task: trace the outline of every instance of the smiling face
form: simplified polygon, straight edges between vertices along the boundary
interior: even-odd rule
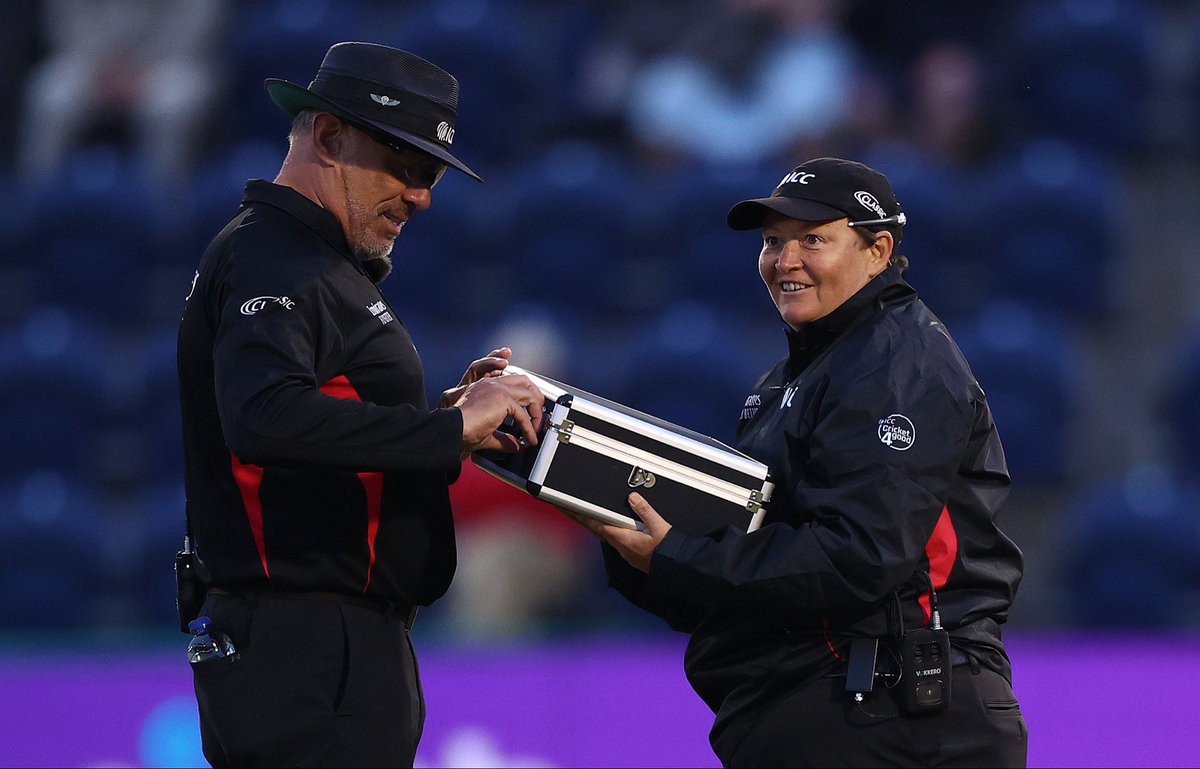
[[[759,258],[759,272],[783,320],[794,329],[831,313],[887,266],[893,244],[891,234],[885,231],[876,234],[868,233],[866,239],[844,219],[827,222],[810,222],[792,219],[771,211],[763,221],[763,245]]]

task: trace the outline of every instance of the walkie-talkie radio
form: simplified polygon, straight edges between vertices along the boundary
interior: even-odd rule
[[[901,673],[898,683],[902,695],[901,700],[904,710],[911,715],[931,713],[944,709],[950,704],[952,666],[949,635],[941,626],[936,595],[932,582],[926,572],[925,577],[929,580],[931,615],[929,627],[903,632],[898,645]]]
[[[949,635],[939,624],[931,627],[908,631],[900,641],[901,673],[899,681],[904,709],[912,715],[934,712],[943,709],[949,705],[951,694],[951,665]]]

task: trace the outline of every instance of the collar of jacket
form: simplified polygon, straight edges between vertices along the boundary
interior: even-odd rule
[[[829,314],[804,325],[798,329],[787,328],[789,352],[788,379],[792,378],[805,368],[816,356],[851,327],[880,308],[915,296],[915,291],[901,276],[899,269],[892,264]]]
[[[260,179],[253,179],[246,182],[242,205],[250,203],[265,203],[281,210],[293,217],[312,230],[331,246],[354,264],[359,271],[366,275],[366,271],[350,249],[340,224],[332,213],[290,187],[279,185]]]

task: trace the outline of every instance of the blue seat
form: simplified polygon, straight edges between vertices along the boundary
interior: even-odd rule
[[[731,444],[740,412],[758,376],[786,350],[782,323],[766,315],[764,333],[758,325],[747,322],[743,309],[682,298],[662,308],[657,314],[630,320],[590,346],[591,370],[583,375],[590,381],[602,382],[603,389],[594,392],[644,412]]]
[[[0,172],[0,266],[7,267],[28,263],[30,253],[40,233],[34,225],[33,216],[35,203],[26,186],[13,176]]]
[[[139,532],[136,546],[125,554],[129,562],[125,582],[138,621],[147,625],[173,626],[176,619],[173,561],[175,553],[181,549],[186,528],[184,487],[181,474],[174,477],[155,476],[163,480],[144,483],[131,497],[128,504],[130,520],[135,522]]]
[[[1194,595],[1200,584],[1200,542],[1196,535],[1196,510],[1200,508],[1200,489],[1169,466],[1147,463],[1135,466],[1120,477],[1101,480],[1084,487],[1068,504],[1063,515],[1063,529],[1071,534],[1066,540],[1061,577],[1068,592],[1065,604],[1072,624],[1085,627],[1118,628],[1177,628],[1194,606]]]
[[[628,161],[587,140],[571,140],[553,144],[535,161],[506,175],[503,182],[511,192],[502,207],[511,227],[502,230],[493,250],[478,253],[491,266],[501,265],[499,272],[511,286],[506,295],[514,299],[533,299],[567,313],[589,314],[603,310],[620,310],[626,302],[619,264],[637,256],[636,245],[624,225],[632,204],[627,187],[633,171]]]
[[[1026,131],[1048,133],[1105,154],[1127,156],[1145,150],[1149,115],[1148,95],[1153,91],[1153,46],[1157,44],[1151,35],[1161,10],[1157,4],[1143,0],[1056,0],[1023,4],[1014,18],[1010,93],[1029,121]]]
[[[1195,408],[1195,398],[1200,389],[1200,323],[1194,322],[1169,340],[1174,353],[1155,396],[1153,415],[1159,428],[1165,454],[1185,477],[1200,480],[1200,422],[1200,410]]]
[[[976,316],[947,323],[948,329],[959,345],[987,397],[999,431],[1014,484],[1036,488],[1051,488],[1070,479],[1071,467],[1067,457],[1070,427],[1082,385],[1079,349],[1070,328],[1056,316],[1033,306],[999,300],[980,309]]]
[[[100,597],[111,585],[107,579],[104,545],[106,536],[100,489],[57,471],[41,470],[18,476],[9,475],[0,480],[0,614],[7,629],[54,630],[88,627],[99,619]]]
[[[292,119],[272,102],[264,89],[264,79],[281,78],[306,87],[317,71],[328,47],[338,41],[375,39],[366,22],[364,3],[335,0],[306,0],[302,3],[283,0],[237,0],[238,23],[232,25],[228,51],[230,92],[227,128],[230,140],[255,138],[278,142],[282,151]]]
[[[6,394],[0,405],[0,421],[7,439],[0,443],[0,476],[21,476],[37,470],[55,469],[75,479],[91,477],[94,467],[93,443],[108,414],[107,361],[108,337],[104,329],[88,325],[86,318],[59,307],[41,307],[32,312],[22,324],[0,331],[0,390]]]
[[[123,234],[71,230],[49,234],[42,241],[42,256],[47,266],[37,272],[33,300],[39,304],[62,304],[101,323],[136,329],[149,316],[152,298],[146,292],[146,268],[139,255],[155,250],[154,244],[147,239],[127,239]]]
[[[59,304],[92,316],[100,322],[135,327],[146,320],[155,297],[148,295],[146,280],[149,266],[175,250],[167,246],[174,234],[186,227],[175,195],[152,187],[139,175],[132,160],[111,147],[83,147],[70,153],[49,186],[35,186],[26,191],[25,209],[27,233],[25,249],[33,248],[29,237],[35,237],[38,258],[31,288],[31,300],[37,304]]]
[[[275,177],[283,160],[286,144],[287,125],[286,120],[279,133],[269,139],[247,138],[236,142],[225,156],[208,162],[197,169],[181,202],[188,215],[187,239],[175,256],[176,262],[190,265],[197,264],[207,244],[236,213],[242,198],[246,181],[255,178],[271,180]]]
[[[973,218],[980,231],[989,235],[976,238],[977,257],[986,270],[990,296],[1030,304],[1068,319],[1087,321],[1102,319],[1111,311],[1114,298],[1104,269],[1113,261],[1125,189],[1116,169],[1102,157],[1055,139],[1039,136],[1017,147],[1006,163],[1001,163],[986,184],[986,197]]]
[[[451,73],[460,83],[456,128],[463,149],[455,154],[487,180],[487,168],[523,162],[545,147],[544,137],[555,127],[554,117],[547,115],[539,98],[552,84],[536,66],[538,59],[527,30],[527,9],[516,0],[490,0],[484,2],[441,0],[411,3],[397,13],[389,4],[387,11],[371,18],[373,39],[415,53]]]
[[[953,168],[908,145],[894,143],[876,147],[864,156],[864,162],[888,175],[907,218],[903,238],[896,251],[909,259],[910,265],[906,277],[934,311],[948,318],[971,313],[992,298],[994,290],[989,253],[984,252],[979,235],[981,220],[989,210],[988,168]]]

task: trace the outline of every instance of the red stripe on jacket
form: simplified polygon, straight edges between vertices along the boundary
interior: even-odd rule
[[[265,576],[270,579],[263,529],[263,521],[261,499],[259,493],[264,469],[256,465],[243,463],[235,456],[230,455],[234,480],[241,494],[246,511],[248,521],[260,559]]]
[[[262,507],[260,492],[263,473],[263,467],[241,462],[237,457],[231,455],[231,460],[233,475],[242,497],[250,527],[265,575],[270,580],[270,575],[264,537]],[[362,472],[357,474],[364,488],[367,506],[367,543],[369,558],[366,580],[363,587],[364,594],[370,585],[371,573],[375,559],[375,543],[380,517],[383,481],[382,474],[377,472]],[[362,400],[345,375],[330,380],[319,388],[322,393],[339,399]]]
[[[943,507],[941,514],[925,547],[925,552],[929,565],[929,574],[934,590],[939,590],[945,586],[957,556],[957,536],[947,507]],[[927,591],[918,598],[926,623],[931,619],[930,593]]]
[[[383,474],[378,472],[360,472],[356,474],[363,486],[366,499],[367,521],[367,532],[366,541],[369,558],[367,569],[367,576],[362,589],[366,593],[369,586],[376,556],[375,545],[381,511],[383,483]],[[331,379],[319,388],[321,392],[335,398],[360,401],[362,400],[353,386],[343,374]]]

